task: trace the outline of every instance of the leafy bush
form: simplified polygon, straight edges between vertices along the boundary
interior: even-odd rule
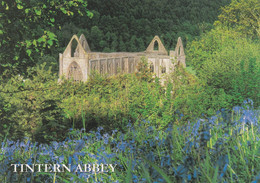
[[[257,40],[253,42],[252,40],[246,38],[240,33],[230,29],[217,27],[204,35],[200,40],[194,41],[189,46],[188,51],[189,59],[192,65],[195,69],[198,77],[208,85],[216,89],[223,89],[225,93],[229,96],[229,100],[233,105],[237,105],[247,98],[251,98],[255,101],[255,106],[259,106],[259,85],[260,71],[259,43]]]
[[[1,116],[0,121],[1,128],[5,131],[0,133],[2,138],[6,135],[7,131],[9,133],[8,138],[13,139],[19,139],[25,136],[29,137],[35,140],[48,139],[50,135],[52,139],[63,135],[64,125],[62,118],[62,109],[58,105],[61,101],[57,88],[58,87],[55,75],[51,74],[51,68],[48,70],[44,69],[44,65],[39,67],[28,69],[28,78],[26,79],[18,75],[11,78],[6,82],[1,83],[1,90],[0,95],[2,99],[1,104],[3,107],[0,113]]]
[[[255,39],[259,38],[260,34],[259,25],[259,16],[260,6],[259,1],[255,0],[242,0],[238,1],[236,0],[232,0],[230,4],[225,6],[226,7],[222,7],[222,11],[220,15],[218,17],[218,21],[215,22],[215,25],[227,26],[233,28],[238,31],[246,35]]]
[[[160,129],[166,126],[171,122],[180,123],[185,123],[189,120],[193,120],[202,115],[207,116],[211,115],[218,109],[224,107],[230,107],[230,103],[226,101],[227,96],[224,92],[200,83],[198,79],[181,67],[176,69],[172,75],[165,79],[165,86],[161,85],[161,81],[153,76],[150,71],[147,61],[144,60],[139,66],[140,72],[135,74],[119,75],[111,77],[104,77],[94,72],[87,83],[76,83],[66,80],[59,84],[57,83],[56,76],[51,74],[51,68],[48,70],[45,65],[30,69],[27,74],[29,78],[26,79],[19,76],[15,76],[6,81],[1,83],[1,91],[0,96],[3,100],[0,103],[2,110],[0,111],[1,119],[1,126],[3,130],[1,133],[2,140],[7,133],[12,134],[12,138],[9,134],[7,138],[17,139],[27,136],[33,140],[40,141],[62,140],[65,133],[71,128],[91,130],[99,126],[103,126],[107,131],[115,129],[124,131],[126,126],[129,122],[134,123],[146,119],[150,121]]]

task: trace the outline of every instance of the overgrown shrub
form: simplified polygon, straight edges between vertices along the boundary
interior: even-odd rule
[[[2,138],[8,133],[8,139],[18,139],[26,136],[38,141],[50,138],[51,140],[62,136],[62,131],[66,129],[62,119],[62,109],[58,105],[61,100],[57,88],[59,87],[57,83],[56,76],[51,73],[51,69],[47,70],[43,67],[39,67],[28,69],[28,78],[26,79],[18,75],[11,78],[5,83],[1,83],[0,90],[1,90],[0,95],[2,99],[1,104],[3,107],[0,114],[1,116],[1,129],[5,129],[0,133]]]
[[[253,41],[247,38],[240,33],[224,27],[217,27],[209,32],[202,36],[201,40],[193,41],[188,48],[188,58],[196,72],[200,80],[201,80],[211,87],[217,90],[223,90],[229,96],[229,100],[233,105],[237,105],[247,98],[252,98],[255,102],[255,106],[259,106],[259,99],[260,65],[259,44],[258,40]]]
[[[207,116],[211,116],[218,108],[230,106],[226,100],[227,96],[222,90],[217,90],[199,82],[197,78],[182,68],[176,68],[173,74],[164,80],[165,85],[162,85],[160,80],[152,75],[147,61],[143,60],[139,66],[140,73],[120,75],[109,77],[102,76],[96,73],[92,74],[86,83],[65,80],[61,83],[57,82],[56,76],[51,74],[51,70],[46,70],[45,66],[35,68],[28,70],[28,78],[25,79],[19,76],[15,76],[2,83],[0,97],[4,99],[1,101],[2,109],[0,114],[2,122],[1,125],[3,130],[1,133],[2,139],[6,135],[9,129],[9,138],[19,139],[25,136],[30,137],[34,140],[39,141],[50,141],[56,139],[62,140],[69,128],[84,128],[88,131],[93,129],[99,126],[103,126],[107,131],[114,129],[118,129],[123,131],[129,122],[135,123],[143,119],[151,120],[158,129],[165,127],[171,122],[180,123],[185,123],[189,120],[193,120],[202,115]]]

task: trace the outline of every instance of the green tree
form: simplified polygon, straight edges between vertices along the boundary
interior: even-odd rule
[[[136,43],[136,36],[132,36],[129,42],[128,43],[128,50],[132,52],[136,51],[137,50]]]
[[[218,21],[215,22],[215,25],[222,25],[227,26],[233,28],[242,33],[255,38],[259,38],[260,34],[260,17],[259,19],[260,11],[260,1],[256,0],[232,0],[231,4],[226,6],[222,8],[222,12],[221,13],[218,17]]]
[[[1,50],[0,55],[0,73],[3,73],[4,70],[9,69],[13,72],[25,73],[27,67],[33,66],[37,63],[38,55],[51,54],[53,49],[59,44],[54,30],[58,30],[63,23],[67,22],[68,18],[74,15],[78,15],[93,16],[87,9],[87,2],[83,0],[48,0],[44,1],[36,0],[32,1],[22,0],[2,0],[0,6],[0,46]]]
[[[117,36],[115,33],[112,33],[111,36],[111,46],[110,47],[112,52],[116,52],[118,47],[118,43]]]
[[[253,41],[243,36],[243,34],[227,28],[223,29],[223,28],[218,27],[205,34],[204,34],[200,40],[194,41],[187,48],[188,58],[195,69],[196,69],[197,76],[210,86],[216,89],[223,89],[226,94],[230,95],[234,104],[240,104],[246,98],[252,98],[257,104],[259,100],[259,80],[260,76],[259,69],[260,71],[259,41]]]
[[[141,52],[142,51],[146,49],[144,44],[143,39],[139,38],[138,37],[136,43],[137,41],[137,45]]]
[[[119,41],[119,50],[122,51],[126,51],[126,48],[125,44],[122,39],[122,36],[120,36]]]
[[[166,45],[167,50],[168,49],[175,47],[178,35],[181,35],[184,42],[190,41],[199,36],[200,30],[205,31],[209,31],[220,12],[220,7],[228,4],[232,0],[220,0],[222,1],[214,0],[176,0],[172,1],[166,0],[162,0],[158,1],[154,0],[143,0],[145,1],[131,0],[125,1],[111,0],[107,1],[101,0],[88,0],[88,5],[90,9],[94,11],[94,17],[97,13],[98,18],[94,21],[86,19],[82,25],[85,29],[89,29],[94,26],[98,26],[105,34],[108,32],[115,33],[118,39],[117,51],[140,51],[147,47],[150,42],[155,35],[157,35],[163,40],[167,39],[161,38],[168,33],[173,36],[171,40],[169,39],[165,42],[171,41],[171,43]],[[106,46],[106,50],[111,49],[111,45],[112,41],[106,41],[110,46],[104,45],[99,51],[103,50]],[[121,49],[122,41],[120,44],[120,36],[122,36],[122,40],[126,46],[126,50]],[[100,43],[94,41],[93,43],[95,46]],[[140,40],[141,38],[144,43],[144,47]],[[136,40],[132,39],[134,35]]]
[[[99,46],[101,42],[102,41],[104,36],[103,31],[100,30],[97,26],[93,26],[91,29],[90,36],[90,45],[92,46],[90,46],[92,50],[98,50],[100,47]],[[100,43],[98,44],[92,44],[96,42],[96,43]]]

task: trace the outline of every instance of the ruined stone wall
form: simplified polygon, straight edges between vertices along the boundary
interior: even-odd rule
[[[60,77],[64,76],[68,79],[72,78],[77,81],[87,81],[89,75],[92,71],[96,71],[101,74],[110,76],[115,75],[121,73],[133,73],[137,71],[137,67],[138,63],[142,57],[146,57],[150,65],[151,69],[157,77],[161,77],[165,74],[172,72],[176,64],[182,64],[185,68],[185,56],[183,47],[180,37],[178,40],[177,45],[174,51],[172,50],[169,55],[168,52],[164,47],[161,41],[156,35],[147,48],[144,52],[137,52],[133,53],[129,52],[117,52],[111,53],[91,52],[86,39],[83,34],[79,39],[74,35],[68,45],[63,54],[60,54],[60,65],[60,69],[59,73]],[[72,55],[72,41],[76,39],[77,45],[78,44],[74,53]],[[156,51],[154,46],[157,41],[158,47]]]
[[[111,76],[111,75],[115,75],[121,73],[132,73],[136,71],[136,67],[138,62],[138,59],[135,57],[131,57],[116,57],[115,58],[111,57],[107,58],[103,58],[96,60],[91,60],[89,61],[90,65],[90,72],[95,70],[101,74]]]

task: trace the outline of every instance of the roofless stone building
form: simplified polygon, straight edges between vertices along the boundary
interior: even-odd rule
[[[134,73],[137,69],[137,65],[141,58],[142,57],[146,57],[150,66],[152,72],[154,72],[157,77],[162,77],[164,73],[169,73],[173,71],[176,65],[182,64],[185,68],[185,57],[184,50],[181,38],[179,36],[175,50],[171,50],[168,55],[168,53],[158,36],[155,36],[145,51],[141,52],[116,52],[110,53],[96,52],[92,52],[84,35],[82,34],[79,39],[76,35],[73,36],[64,52],[59,54],[59,74],[60,78],[63,76],[68,79],[72,78],[76,81],[87,81],[88,77],[91,72],[95,70],[101,74],[105,74],[109,76],[114,75],[121,73]],[[74,47],[75,51],[73,51],[72,41],[78,44]]]

